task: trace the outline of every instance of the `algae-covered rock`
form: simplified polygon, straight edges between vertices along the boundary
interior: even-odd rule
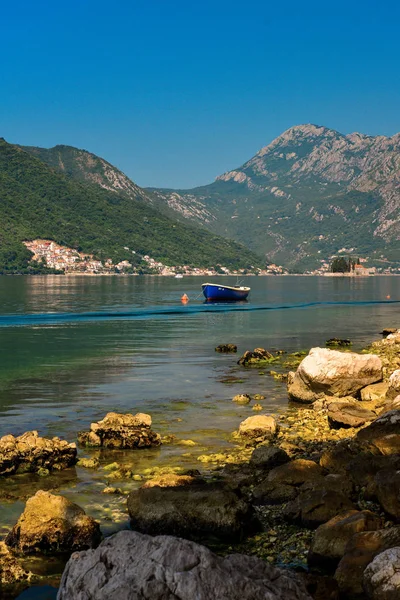
[[[240,423],[238,435],[248,440],[259,441],[272,438],[278,431],[279,427],[274,417],[266,415],[259,415],[255,416],[249,417]]]
[[[270,362],[274,359],[274,355],[270,352],[262,348],[256,348],[252,351],[246,351],[241,357],[238,361],[238,364],[244,366],[262,366]]]
[[[161,445],[161,436],[150,429],[152,420],[150,415],[139,413],[135,415],[129,414],[120,414],[111,412],[107,414],[104,419],[96,423],[92,423],[89,431],[82,431],[78,433],[78,440],[81,445],[91,447],[119,448],[124,449],[147,448]]]
[[[216,352],[225,353],[236,353],[237,351],[237,347],[235,344],[229,343],[227,344],[222,344],[218,345],[215,349]]]
[[[34,576],[30,571],[26,571],[4,542],[0,542],[0,595],[2,586],[9,586],[16,583],[33,581]]]
[[[36,472],[45,469],[49,472],[52,470],[62,470],[74,465],[77,460],[77,452],[76,445],[55,437],[51,439],[40,437],[37,431],[29,431],[18,437],[11,435],[7,435],[0,438],[0,476],[31,472]]]
[[[92,517],[87,516],[84,510],[64,497],[40,490],[26,502],[25,510],[5,539],[6,544],[18,551],[26,554],[48,552],[68,552],[93,547],[99,543],[101,536],[99,525]]]
[[[251,399],[250,395],[246,394],[238,394],[233,397],[232,401],[237,403],[240,404],[246,404],[250,403]]]

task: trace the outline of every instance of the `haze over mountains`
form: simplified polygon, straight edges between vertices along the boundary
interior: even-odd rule
[[[298,125],[287,130],[243,165],[219,176],[212,184],[188,190],[142,189],[106,160],[84,150],[62,145],[49,149],[17,146],[0,141],[0,236],[0,263],[10,248],[18,254],[23,239],[47,237],[102,257],[107,255],[120,260],[133,258],[123,247],[133,248],[170,264],[195,264],[199,266],[222,263],[239,266],[274,262],[299,272],[315,268],[337,253],[349,253],[369,259],[369,263],[382,267],[400,267],[400,134],[390,137],[357,134],[343,135],[331,129],[314,125]]]

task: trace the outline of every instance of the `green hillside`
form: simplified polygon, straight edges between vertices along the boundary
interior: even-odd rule
[[[125,259],[132,262],[132,252],[124,250],[125,246],[135,250],[140,255],[146,254],[167,264],[188,264],[203,267],[219,264],[230,267],[246,268],[260,264],[260,259],[252,252],[235,242],[231,242],[197,227],[181,224],[164,216],[142,200],[115,193],[90,183],[81,182],[70,178],[19,147],[0,139],[0,272],[5,273],[33,271],[28,266],[30,255],[21,242],[37,238],[51,239],[59,243],[94,255],[100,259],[111,258],[114,263]]]

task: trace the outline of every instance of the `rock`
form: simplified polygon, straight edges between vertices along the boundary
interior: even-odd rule
[[[351,397],[348,397],[343,399],[328,403],[327,407],[328,411],[328,421],[331,427],[336,429],[341,428],[359,427],[375,419],[378,415],[373,410],[369,410],[363,407],[361,402],[358,401]]]
[[[271,470],[268,475],[267,480],[271,483],[299,486],[306,482],[314,481],[318,479],[322,478],[322,470],[320,466],[313,461],[304,459],[295,459]]]
[[[249,417],[240,423],[239,428],[239,435],[253,441],[261,441],[272,438],[278,432],[278,425],[274,417],[266,415],[259,415],[255,416]]]
[[[283,504],[296,498],[298,494],[298,489],[294,486],[286,484],[275,483],[265,480],[253,488],[252,497],[253,504],[257,506]]]
[[[119,448],[127,449],[140,448],[146,448],[161,445],[161,436],[150,429],[151,419],[150,415],[139,413],[135,415],[129,414],[120,414],[111,412],[107,414],[105,418],[97,423],[92,423],[90,427],[90,431],[82,431],[78,433],[78,440],[81,445],[92,447]]]
[[[369,385],[362,389],[360,393],[361,395],[361,400],[364,402],[377,402],[384,401],[388,388],[388,384],[385,380],[381,382]]]
[[[205,547],[188,540],[165,536],[152,537],[129,531],[123,531],[106,539],[97,549],[74,554],[66,565],[59,588],[58,600],[109,600],[113,598],[139,600],[213,600],[312,600],[300,576],[287,570],[273,567],[257,557],[238,555],[218,556]]]
[[[237,347],[235,344],[229,343],[227,344],[222,344],[218,345],[215,349],[216,352],[225,353],[236,353],[237,351]]]
[[[290,461],[288,454],[280,448],[275,446],[258,446],[252,453],[250,460],[250,465],[256,468],[261,469],[266,471]]]
[[[149,480],[143,484],[142,488],[161,487],[174,487],[190,485],[200,480],[198,477],[193,477],[189,475],[180,475],[170,473],[172,474],[166,474],[155,477]]]
[[[261,394],[256,393],[255,395],[254,393],[253,400],[257,401],[261,401],[265,399],[265,398],[266,397]]]
[[[363,587],[367,594],[370,600],[398,600],[400,597],[400,547],[393,547],[377,555],[364,571],[363,578]]]
[[[0,595],[1,593],[1,587],[24,581],[30,582],[34,577],[32,573],[25,570],[4,542],[0,542]]]
[[[284,517],[288,520],[308,528],[314,528],[328,521],[342,512],[354,509],[353,503],[346,496],[329,485],[323,485],[315,487],[303,486],[298,496],[292,501],[287,504],[283,512]]]
[[[379,554],[385,550],[396,546],[400,546],[400,527],[396,526],[388,529],[382,529],[374,531],[368,531],[355,534],[351,537],[345,549],[345,553],[343,557],[340,561],[335,573],[335,578],[338,583],[340,590],[344,597],[362,596],[363,592],[363,573],[369,563]]]
[[[375,476],[376,490],[376,495],[379,503],[387,514],[396,522],[400,522],[400,471],[393,469],[387,468],[379,471]]]
[[[250,403],[251,399],[250,395],[246,394],[237,394],[239,395],[235,395],[232,400],[233,401],[240,404],[246,404]]]
[[[238,364],[245,366],[250,366],[255,365],[253,366],[262,365],[271,362],[271,359],[274,359],[273,354],[262,348],[256,348],[252,351],[246,351],[238,361]]]
[[[326,346],[329,347],[348,347],[352,345],[352,343],[349,339],[331,338],[326,341]]]
[[[382,361],[377,355],[369,354],[346,353],[322,348],[312,348],[308,355],[300,364],[295,374],[288,379],[288,393],[291,400],[308,403],[321,399],[326,395],[331,396],[342,397],[357,394],[363,387],[376,382],[382,380]]]
[[[357,434],[357,440],[365,443],[366,442],[371,446],[375,447],[380,453],[385,455],[396,454],[400,454],[400,410],[395,409],[385,413],[375,420],[368,426],[360,430]]]
[[[235,492],[227,487],[217,483],[209,484],[199,483],[191,485],[170,488],[151,487],[132,491],[128,497],[128,508],[132,528],[139,531],[155,535],[160,534],[175,535],[191,539],[215,537],[221,539],[236,539],[241,538],[243,532],[253,529],[257,524],[252,510],[249,504]]]
[[[69,443],[56,437],[52,439],[39,437],[38,431],[29,431],[18,437],[11,435],[7,435],[0,438],[0,476],[16,474],[28,472],[37,472],[41,469],[54,470],[62,470],[74,465],[77,460],[77,452],[75,443]]]
[[[347,466],[350,461],[361,453],[366,451],[361,442],[356,442],[353,440],[341,440],[332,447],[324,451],[321,455],[319,463],[325,469],[331,472],[338,473],[347,473]],[[368,455],[373,455],[370,451]]]
[[[77,463],[77,467],[90,468],[95,469],[99,467],[99,460],[96,458],[80,458]]]
[[[398,329],[396,328],[384,328],[381,333],[384,337],[386,337],[391,334],[397,333]]]
[[[101,539],[99,524],[92,518],[86,515],[84,510],[64,497],[40,490],[26,502],[25,510],[5,539],[6,544],[20,552],[27,554],[39,552],[68,552],[92,547],[98,544]]]
[[[334,517],[317,528],[315,532],[308,556],[308,563],[310,567],[324,567],[330,569],[336,567],[339,561],[344,555],[347,544],[353,535],[360,532],[380,529],[383,526],[381,518],[368,510],[361,511],[353,510],[349,510]]]
[[[364,488],[364,498],[368,499],[376,499],[377,493],[377,487],[376,476],[380,471],[390,469],[395,470],[400,469],[400,456],[392,455],[394,456],[375,456],[364,452],[350,460],[346,468],[346,472],[348,473],[348,477],[352,480],[354,484],[360,488]]]
[[[257,403],[253,405],[252,410],[255,411],[259,411],[263,410],[263,406]]]
[[[392,400],[397,396],[400,394],[400,369],[396,369],[391,375],[388,382],[388,388],[386,394],[386,399],[388,400]]]

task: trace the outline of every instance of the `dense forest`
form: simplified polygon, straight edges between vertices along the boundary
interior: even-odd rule
[[[47,271],[44,266],[30,263],[31,255],[21,242],[38,238],[52,239],[60,244],[72,247],[101,259],[111,258],[114,263],[121,260],[140,261],[130,250],[134,249],[139,256],[146,254],[169,265],[189,265],[203,267],[222,265],[233,268],[248,268],[261,265],[262,261],[258,256],[240,244],[225,239],[195,226],[185,225],[163,215],[143,201],[120,195],[116,192],[104,190],[93,184],[72,180],[19,147],[0,139],[0,273],[26,273]]]

